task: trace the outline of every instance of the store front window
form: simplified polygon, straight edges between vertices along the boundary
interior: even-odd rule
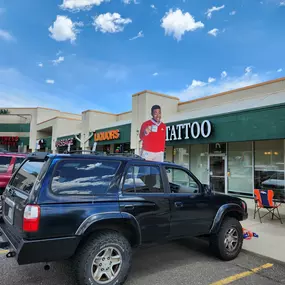
[[[255,142],[255,151],[254,188],[257,189],[272,189],[274,192],[276,198],[285,198],[284,184],[284,140],[271,140],[269,141],[259,141]]]
[[[208,144],[203,144],[199,145],[191,145],[190,169],[190,171],[204,184],[209,184],[209,180],[208,161],[209,156],[208,149],[209,148]]]
[[[124,143],[120,144],[116,144],[114,145],[114,149],[115,153],[129,153],[131,152],[130,143]]]
[[[227,184],[229,194],[233,194],[251,196],[253,195],[253,167],[252,163],[253,159],[252,146],[252,142],[235,142],[233,143],[228,143],[228,167],[227,172],[228,186]]]
[[[174,163],[175,163],[182,166],[187,168],[188,170],[189,168],[189,158],[190,160],[189,153],[189,145],[185,145],[185,146],[174,147],[173,152],[173,159]]]

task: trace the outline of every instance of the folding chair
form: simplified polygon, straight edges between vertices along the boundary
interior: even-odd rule
[[[277,202],[273,200],[274,194],[273,190],[263,190],[255,189],[254,192],[255,207],[254,216],[254,220],[257,212],[258,212],[260,221],[262,223],[261,219],[267,215],[272,213],[272,221],[274,217],[274,216],[283,224],[278,208],[281,206],[281,203],[277,203]],[[267,210],[269,212],[262,216],[260,214],[260,209],[262,209],[262,208]],[[277,215],[276,216],[275,210],[277,211]]]

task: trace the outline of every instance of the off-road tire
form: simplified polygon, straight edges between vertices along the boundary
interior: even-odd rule
[[[237,219],[230,217],[226,217],[223,221],[221,226],[217,233],[210,236],[210,248],[213,253],[220,259],[224,261],[229,261],[235,259],[239,254],[242,248],[243,242],[243,234],[242,227],[240,223]],[[238,244],[236,248],[233,252],[229,252],[226,248],[224,241],[225,241],[225,237],[227,232],[230,228],[234,228],[237,230],[238,236]]]
[[[105,285],[122,285],[126,280],[128,276],[131,266],[132,254],[132,250],[130,244],[126,238],[118,232],[114,231],[104,231],[94,235],[90,237],[86,243],[79,249],[74,258],[73,264],[76,277],[79,285],[99,285],[99,283],[95,281],[91,273],[91,269],[92,263],[94,259],[99,252],[106,247],[113,247],[120,251],[122,258],[122,262],[121,269],[117,277]]]

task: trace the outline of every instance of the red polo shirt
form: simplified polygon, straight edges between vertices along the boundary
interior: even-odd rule
[[[142,148],[146,151],[153,152],[164,152],[165,150],[166,130],[166,126],[163,122],[158,123],[153,120],[148,120],[142,124],[140,132],[140,138],[143,142]],[[147,127],[151,127],[152,131],[147,135],[145,134],[145,130]]]

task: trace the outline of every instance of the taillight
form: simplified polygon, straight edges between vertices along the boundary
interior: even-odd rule
[[[23,221],[23,231],[28,232],[34,232],[38,231],[39,227],[40,215],[40,206],[36,205],[27,205],[25,208],[24,212]]]

